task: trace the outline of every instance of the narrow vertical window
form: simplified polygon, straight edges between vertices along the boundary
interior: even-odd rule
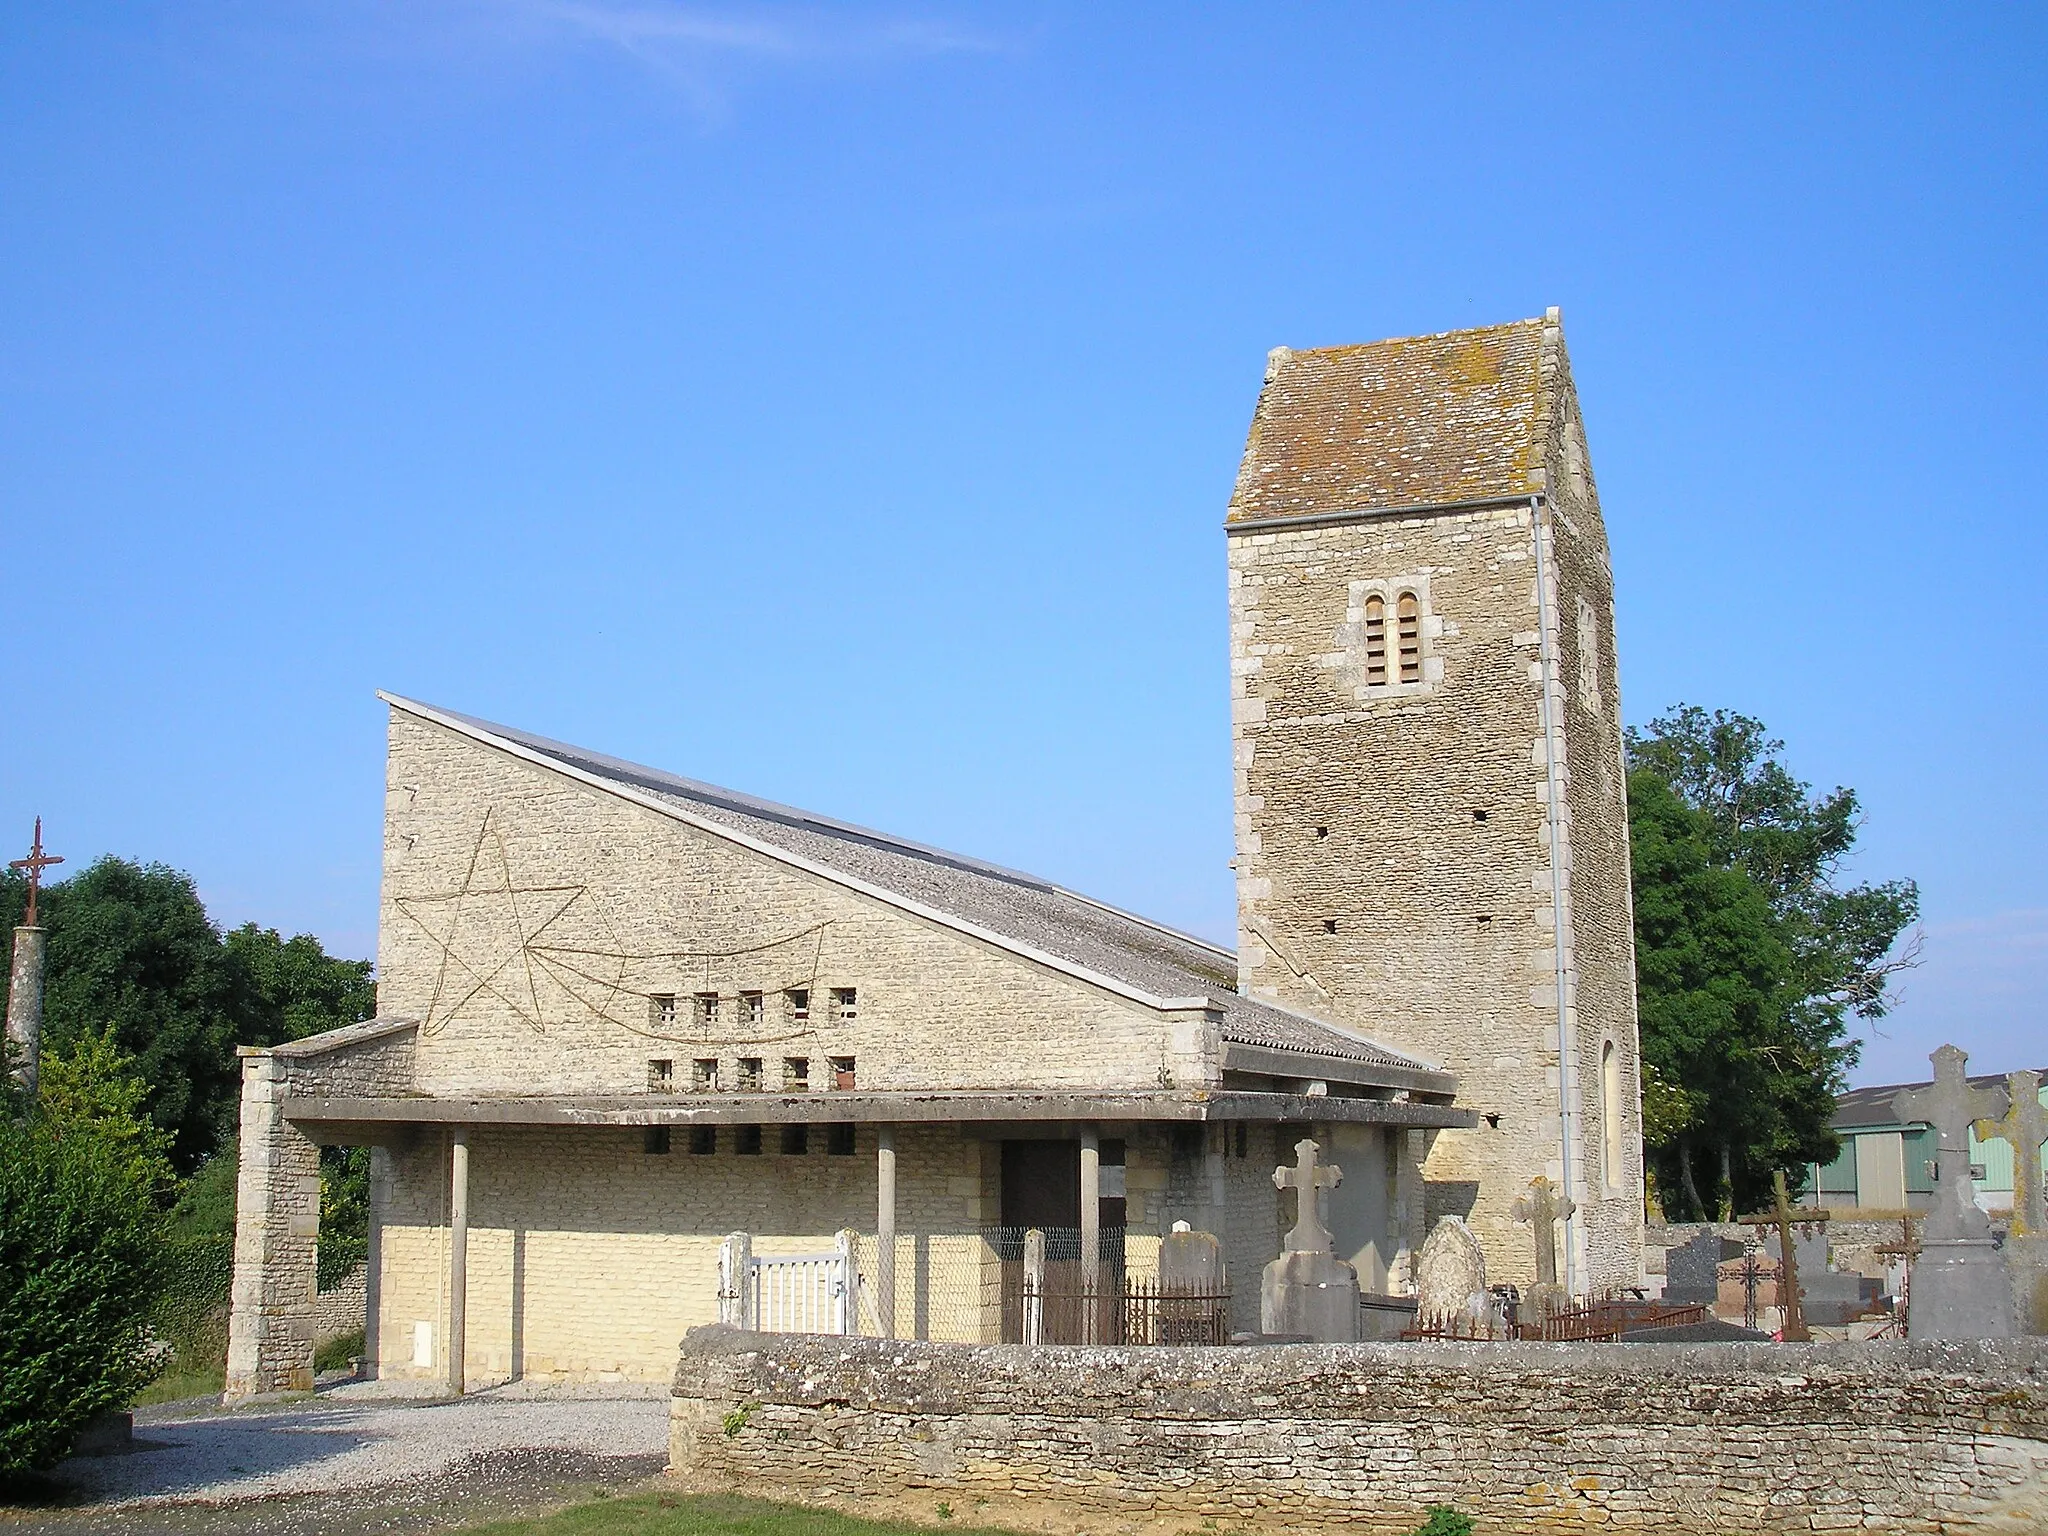
[[[1385,600],[1375,593],[1367,597],[1364,607],[1365,680],[1369,686],[1382,686],[1388,681]]]
[[[670,1059],[650,1059],[648,1063],[648,1088],[650,1092],[667,1093],[674,1091],[674,1061]]]
[[[691,1087],[694,1092],[716,1092],[718,1084],[718,1062],[716,1058],[703,1058],[692,1061]]]
[[[764,1083],[763,1062],[762,1058],[739,1058],[737,1090],[743,1093],[756,1093],[762,1091]]]
[[[740,993],[740,1011],[742,1024],[750,1027],[762,1025],[764,1019],[764,1005],[763,994],[757,991]]]
[[[1420,682],[1422,678],[1419,601],[1415,593],[1405,591],[1399,594],[1397,601],[1397,632],[1400,681],[1404,683]]]
[[[717,993],[698,993],[694,999],[696,1022],[702,1028],[716,1028],[719,1018],[719,998]]]
[[[829,1057],[829,1065],[835,1090],[853,1090],[856,1085],[856,1059],[850,1056],[840,1057]]]
[[[652,1021],[656,1028],[672,1028],[676,1021],[676,997],[672,994],[651,994],[650,999],[652,1011]]]
[[[784,1059],[783,1068],[783,1088],[785,1092],[807,1092],[809,1088],[809,1059],[804,1057],[789,1057]]]
[[[808,988],[792,988],[785,991],[784,997],[790,1021],[797,1024],[805,1024],[809,1021],[810,999],[810,992]]]
[[[1601,1108],[1605,1183],[1611,1189],[1621,1188],[1625,1177],[1621,1110],[1622,1086],[1620,1056],[1613,1041],[1606,1041],[1602,1047],[1600,1065]]]
[[[831,1021],[835,1024],[849,1024],[855,1022],[858,1016],[856,988],[847,987],[830,989]]]

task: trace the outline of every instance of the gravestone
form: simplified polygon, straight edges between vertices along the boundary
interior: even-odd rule
[[[1556,1227],[1576,1212],[1576,1203],[1563,1195],[1546,1176],[1537,1176],[1511,1206],[1511,1214],[1516,1221],[1533,1226],[1536,1283],[1523,1294],[1521,1308],[1524,1320],[1538,1323],[1563,1311],[1570,1299],[1558,1281]]]
[[[1185,1293],[1217,1293],[1227,1288],[1226,1272],[1221,1244],[1214,1234],[1192,1230],[1186,1221],[1176,1221],[1171,1232],[1161,1243],[1158,1264],[1159,1281],[1163,1290]]]
[[[1317,1165],[1318,1143],[1305,1139],[1296,1144],[1297,1164],[1276,1169],[1272,1178],[1277,1188],[1297,1191],[1297,1220],[1285,1238],[1283,1254],[1264,1268],[1261,1287],[1261,1331],[1267,1334],[1301,1336],[1320,1342],[1354,1342],[1358,1336],[1360,1301],[1355,1268],[1334,1256],[1330,1235],[1318,1215],[1318,1191],[1335,1187],[1342,1177],[1341,1168]]]
[[[1461,1219],[1448,1215],[1441,1218],[1417,1255],[1418,1322],[1425,1327],[1455,1331],[1468,1336],[1491,1337],[1501,1331],[1495,1303],[1488,1289],[1484,1253],[1476,1237]]]
[[[1944,1045],[1931,1054],[1936,1080],[1927,1088],[1901,1091],[1893,1100],[1893,1112],[1902,1123],[1928,1122],[1936,1129],[1935,1195],[1911,1269],[1908,1329],[1911,1339],[2008,1337],[2013,1333],[2012,1278],[1991,1234],[1988,1217],[1976,1206],[1967,1139],[1973,1120],[2002,1118],[2008,1110],[2007,1088],[1976,1089],[1966,1079],[1967,1054],[1953,1045]]]
[[[1666,1281],[1662,1299],[1672,1305],[1700,1304],[1711,1307],[1717,1302],[1720,1264],[1742,1258],[1744,1246],[1709,1229],[1702,1231],[1685,1243],[1667,1250],[1665,1255]]]
[[[1807,1323],[1825,1326],[1841,1326],[1878,1311],[1883,1291],[1882,1280],[1834,1269],[1825,1222],[1799,1222],[1792,1226],[1794,1266],[1799,1279],[1802,1315]],[[1773,1251],[1783,1246],[1773,1239]]]

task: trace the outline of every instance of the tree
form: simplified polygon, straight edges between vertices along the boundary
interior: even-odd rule
[[[251,923],[222,936],[210,920],[190,876],[160,864],[141,865],[109,856],[42,892],[42,920],[49,933],[45,988],[45,1045],[61,1053],[86,1036],[109,1030],[112,1044],[136,1059],[140,1077],[149,1084],[147,1115],[171,1138],[168,1155],[179,1171],[193,1171],[232,1131],[240,1084],[237,1045],[271,1045],[373,1016],[375,995],[370,962],[331,958],[310,934],[287,939]],[[13,925],[25,906],[25,882],[10,872],[0,883],[0,924]]]
[[[1772,1171],[1832,1160],[1838,1145],[1829,1127],[1835,1096],[1858,1052],[1850,1017],[1879,1018],[1890,1004],[1889,980],[1915,959],[1916,945],[1896,943],[1917,915],[1917,891],[1909,880],[1841,889],[1836,882],[1859,826],[1854,792],[1842,788],[1818,799],[1783,767],[1780,744],[1748,717],[1683,706],[1629,737],[1629,793],[1637,930],[1638,996],[1645,1063],[1646,1140],[1666,1203],[1697,1215],[1765,1199]]]
[[[72,1052],[52,1052],[44,1066],[44,1091],[33,1111],[0,1116],[0,1476],[46,1467],[66,1454],[81,1428],[97,1414],[124,1406],[158,1371],[147,1330],[163,1271],[162,1200],[170,1179],[160,1131],[137,1113],[148,1090],[133,1059],[117,1051],[104,1033],[86,1037]]]
[[[1855,791],[1841,786],[1818,798],[1780,760],[1785,746],[1752,717],[1682,705],[1628,737],[1629,766],[1656,772],[1687,806],[1705,815],[1714,862],[1743,869],[1765,893],[1797,962],[1797,1007],[1846,1026],[1848,1018],[1881,1019],[1891,1006],[1891,980],[1919,962],[1918,934],[1899,942],[1918,919],[1919,895],[1914,881],[1901,880],[1839,888],[1838,878],[1862,823]]]

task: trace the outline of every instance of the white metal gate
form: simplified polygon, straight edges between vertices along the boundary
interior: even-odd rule
[[[856,1271],[852,1232],[840,1232],[833,1251],[804,1254],[753,1256],[751,1234],[730,1234],[720,1249],[719,1320],[754,1331],[845,1335],[854,1332]]]

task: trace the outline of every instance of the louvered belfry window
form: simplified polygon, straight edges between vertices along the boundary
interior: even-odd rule
[[[1420,683],[1422,673],[1421,658],[1419,601],[1414,592],[1399,593],[1397,601],[1397,628],[1400,680],[1404,683]]]
[[[1370,686],[1381,686],[1387,682],[1387,644],[1385,602],[1381,596],[1375,594],[1367,597],[1364,607],[1364,634],[1366,683]]]

